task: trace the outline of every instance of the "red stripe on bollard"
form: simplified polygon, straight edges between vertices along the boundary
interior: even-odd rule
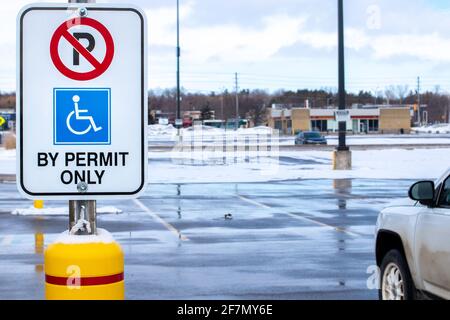
[[[80,277],[80,286],[104,285],[111,284],[124,280],[124,273],[120,273],[113,275],[108,276],[92,277]],[[54,285],[59,285],[64,286],[68,284],[69,277],[58,277],[47,275],[45,275],[45,279],[46,283]],[[70,277],[70,281],[77,279]]]

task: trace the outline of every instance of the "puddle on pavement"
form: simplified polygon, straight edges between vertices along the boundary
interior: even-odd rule
[[[39,232],[35,233],[35,253],[38,254],[43,254],[44,250],[44,234]]]
[[[351,194],[352,186],[352,180],[350,179],[334,179],[332,185],[333,183],[333,188],[335,193],[337,197],[337,205],[339,210],[347,210],[347,197]]]
[[[35,238],[35,252],[36,254],[41,255],[44,253],[44,249],[45,241],[44,234],[41,232],[36,232],[35,235],[34,240]],[[44,270],[44,265],[42,264],[35,264],[35,272],[40,273],[42,273]]]

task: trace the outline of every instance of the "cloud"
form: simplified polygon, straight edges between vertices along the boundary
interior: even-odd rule
[[[230,0],[226,1],[194,0],[182,0],[180,10],[181,20],[182,78],[187,79],[194,73],[210,74],[197,83],[192,80],[191,85],[207,90],[214,86],[232,85],[232,75],[235,71],[246,73],[278,74],[282,76],[312,78],[318,75],[334,81],[336,70],[337,29],[335,0]],[[352,76],[364,77],[367,73],[379,78],[418,75],[432,77],[443,74],[450,66],[450,36],[446,35],[450,27],[450,12],[447,6],[442,6],[443,0],[345,0],[345,13],[347,61]],[[148,16],[149,30],[149,83],[153,86],[173,86],[175,73],[176,19],[175,1],[157,0],[133,0],[132,2],[144,8]],[[2,35],[0,42],[0,90],[13,89],[15,80],[15,21],[17,13],[27,0],[5,1],[0,12],[0,28]],[[212,81],[213,74],[224,74],[231,79]],[[269,77],[263,85],[270,87],[272,83]],[[120,0],[98,0],[98,2],[120,2]]]
[[[243,27],[237,24],[223,24],[199,26],[191,26],[183,27],[181,31],[181,44],[183,55],[189,59],[198,62],[206,61],[212,59],[217,61],[232,60],[248,61],[263,60],[269,58],[281,48],[295,43],[299,38],[299,32],[306,19],[302,17],[293,17],[286,15],[272,15],[261,19],[262,27]],[[175,46],[176,32],[176,24],[175,7],[164,7],[154,10],[146,10],[149,17],[149,40],[150,46]],[[180,7],[181,23],[193,17],[195,2],[192,1]]]
[[[12,90],[15,88],[16,48],[16,21],[17,15],[21,8],[30,3],[28,0],[16,0],[14,1],[3,1],[0,13],[0,28],[1,32],[0,45],[0,90]],[[57,2],[54,0],[50,0],[46,2]]]
[[[413,34],[391,35],[387,35],[374,38],[371,45],[374,52],[374,57],[378,59],[389,59],[398,56],[407,56],[414,57],[419,59],[432,61],[436,63],[445,62],[450,62],[450,38],[443,37],[437,33],[430,34],[420,35]]]

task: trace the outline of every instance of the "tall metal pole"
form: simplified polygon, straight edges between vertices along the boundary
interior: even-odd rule
[[[235,104],[236,110],[236,114],[235,127],[237,131],[239,124],[239,102],[238,89],[239,91],[238,82],[238,74],[236,71],[235,76],[235,92],[236,106]]]
[[[339,93],[339,110],[346,110],[346,103],[345,80],[345,71],[344,40],[344,33],[343,0],[338,0],[338,63]],[[349,149],[346,145],[346,121],[340,121],[338,125],[339,135],[339,142],[337,150],[345,151]]]
[[[421,117],[420,110],[421,112],[420,105],[421,104],[420,97],[420,77],[417,77],[417,102],[418,104],[417,109],[418,115],[417,119],[420,126],[421,123]]]
[[[180,47],[179,26],[179,0],[177,0],[176,11],[177,19],[177,46],[176,50],[177,58],[177,102],[176,119],[181,119],[180,103],[181,99],[180,94],[180,58],[181,52]]]
[[[224,97],[223,92],[222,90],[221,97],[221,120],[224,120]]]
[[[96,222],[96,200],[69,200],[69,231],[81,220],[86,220],[89,224],[89,228],[79,228],[76,234],[81,235],[92,235],[97,233]],[[68,3],[95,3],[95,0],[69,0]],[[78,187],[79,191],[86,187],[86,184],[80,184],[76,187]]]

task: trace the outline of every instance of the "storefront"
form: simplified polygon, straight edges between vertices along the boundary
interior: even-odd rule
[[[355,134],[362,133],[409,133],[411,128],[411,119],[412,115],[410,107],[398,107],[380,106],[380,107],[348,109],[350,117],[347,121],[347,130]],[[335,113],[336,109],[311,109],[305,108],[283,109],[272,109],[268,110],[267,125],[280,131],[281,134],[294,134],[299,131],[311,131],[309,130],[331,133],[338,131],[338,124],[335,119]]]

